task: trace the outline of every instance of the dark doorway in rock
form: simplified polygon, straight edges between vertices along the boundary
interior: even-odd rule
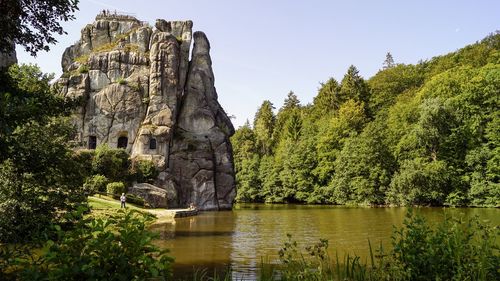
[[[156,149],[157,145],[157,142],[155,138],[151,138],[149,141],[149,149],[154,150],[152,149]]]
[[[127,147],[128,142],[128,138],[124,136],[122,136],[118,138],[117,147],[117,148],[121,148],[126,149]]]
[[[96,149],[97,141],[96,136],[89,136],[88,143],[88,149]]]

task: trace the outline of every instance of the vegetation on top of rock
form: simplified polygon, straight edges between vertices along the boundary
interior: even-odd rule
[[[80,63],[78,64],[82,64],[82,65],[87,63],[89,58],[89,54],[84,54],[86,55],[83,55],[74,59],[74,61]]]
[[[248,123],[238,129],[232,139],[238,186],[238,202],[293,202],[376,205],[382,204],[401,205],[500,206],[499,115],[500,103],[498,97],[500,90],[500,34],[497,32],[476,43],[449,54],[413,65],[397,64],[389,53],[382,70],[368,80],[362,78],[355,67],[351,66],[340,83],[332,78],[322,84],[312,104],[302,106],[294,94],[290,93],[276,115],[273,111],[273,104],[266,100],[258,110],[252,126]]]
[[[82,65],[78,68],[78,72],[81,74],[88,73],[89,69],[87,65]]]
[[[127,80],[122,77],[118,77],[116,81],[119,85],[127,85]]]

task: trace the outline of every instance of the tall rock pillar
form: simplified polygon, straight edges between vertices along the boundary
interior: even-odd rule
[[[194,32],[194,46],[186,83],[174,134],[170,157],[170,171],[173,175],[178,185],[178,198],[180,205],[186,205],[192,203],[204,210],[230,209],[235,196],[235,182],[231,143],[228,138],[235,133],[231,122],[217,100],[217,94],[214,84],[214,77],[210,55],[210,44],[204,32]]]

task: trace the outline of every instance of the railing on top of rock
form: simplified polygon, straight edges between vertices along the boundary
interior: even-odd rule
[[[126,13],[122,12],[118,13],[117,11],[102,10],[96,17],[95,19],[98,20],[113,20],[128,21],[132,21],[136,22],[141,25],[149,24],[147,22],[141,21],[137,19],[133,13]]]

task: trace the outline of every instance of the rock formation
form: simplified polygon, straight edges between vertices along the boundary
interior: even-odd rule
[[[192,35],[192,21],[174,21],[156,20],[155,28],[130,16],[103,13],[96,16],[96,21],[82,29],[80,41],[65,50],[62,60],[63,75],[58,82],[63,96],[81,99],[83,105],[74,115],[74,122],[78,129],[77,140],[81,147],[93,149],[97,144],[106,143],[110,146],[126,149],[134,160],[153,160],[160,173],[155,185],[165,190],[169,207],[183,207],[193,203],[203,210],[215,210],[231,208],[235,193],[235,180],[231,145],[228,138],[235,132],[231,122],[217,100],[210,55],[210,44],[204,33],[196,32]],[[194,44],[190,61],[189,54],[193,37]]]

